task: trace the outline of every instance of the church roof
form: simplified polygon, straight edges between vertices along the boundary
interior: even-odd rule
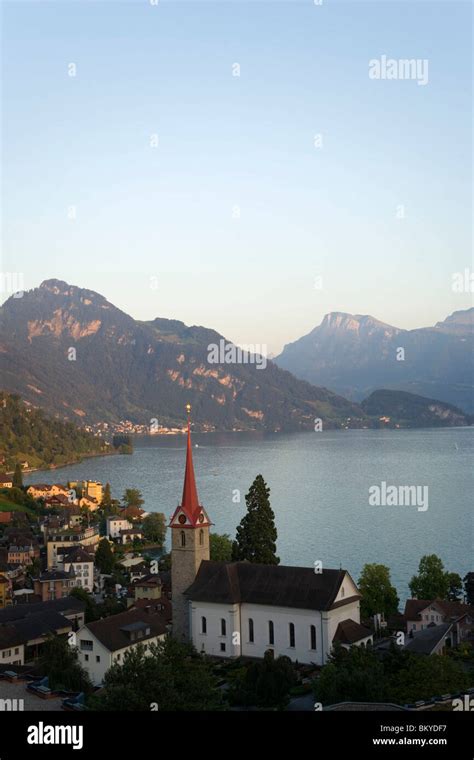
[[[185,593],[193,601],[199,601],[224,604],[245,602],[255,604],[303,609],[322,610],[329,610],[333,605],[342,582],[346,574],[346,570],[325,569],[320,573],[315,573],[313,568],[255,564],[244,562],[227,563],[204,560],[201,564],[195,580]],[[361,598],[357,595],[346,598],[345,603]]]
[[[373,635],[371,630],[351,619],[345,619],[338,624],[333,641],[338,641],[343,644],[350,645],[367,638]]]

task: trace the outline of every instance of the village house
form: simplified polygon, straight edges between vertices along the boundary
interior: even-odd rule
[[[407,634],[420,632],[428,628],[450,624],[450,631],[445,635],[449,646],[456,646],[461,642],[468,639],[474,639],[474,608],[461,602],[442,600],[438,599],[430,600],[408,599],[405,605],[404,616]]]
[[[120,530],[119,540],[121,544],[133,543],[133,541],[143,539],[143,534],[140,529],[136,528],[129,528]]]
[[[76,580],[74,570],[70,569],[66,571],[56,569],[49,570],[32,579],[33,581],[35,594],[39,596],[43,602],[62,598],[68,596],[70,592],[76,585]]]
[[[113,515],[106,518],[106,534],[112,539],[119,539],[122,530],[129,530],[133,528],[132,523],[128,520],[124,518],[117,515]]]
[[[67,499],[69,495],[69,490],[64,486],[60,484],[46,484],[31,484],[27,489],[27,493],[35,499],[43,499],[60,494],[64,495]]]
[[[4,575],[0,575],[0,609],[2,609],[8,605],[12,604],[11,581],[8,580]]]
[[[57,566],[57,562],[58,550],[66,548],[72,548],[79,545],[86,547],[90,547],[95,550],[100,540],[100,535],[97,527],[92,526],[85,528],[66,529],[55,533],[48,531],[47,538],[47,567],[50,569]]]
[[[93,592],[94,582],[94,555],[81,546],[76,546],[72,548],[66,548],[58,550],[57,559],[58,565],[58,569],[66,573],[73,572],[75,580],[75,585],[89,592]]]
[[[134,609],[93,622],[83,626],[77,633],[76,639],[80,663],[88,673],[93,685],[100,686],[103,682],[106,673],[113,664],[123,662],[125,653],[134,649],[141,644],[148,653],[150,645],[164,639],[167,633],[166,621],[162,612],[150,611],[143,608]]]
[[[0,663],[22,664],[36,660],[41,655],[43,646],[47,638],[51,635],[67,636],[70,632],[75,631],[83,625],[85,604],[71,596],[51,601],[11,605],[0,611]],[[2,651],[2,631],[4,638]],[[1,659],[4,650],[6,656]],[[4,633],[7,628],[8,636]]]
[[[11,476],[6,474],[7,473],[2,472],[1,474],[0,472],[0,489],[8,488],[12,488],[13,486],[13,480]]]

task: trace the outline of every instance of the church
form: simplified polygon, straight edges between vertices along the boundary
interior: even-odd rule
[[[171,572],[173,620],[173,635],[180,641],[192,641],[197,650],[211,656],[234,658],[240,656],[262,658],[269,649],[276,656],[285,655],[295,662],[321,665],[325,663],[336,640],[343,646],[364,645],[372,641],[372,632],[360,624],[360,594],[348,571],[328,569],[317,572],[312,568],[255,564],[247,562],[218,562],[210,560],[210,529],[212,524],[206,511],[199,501],[193,464],[190,424],[188,420],[186,463],[182,498],[169,523],[172,535]]]

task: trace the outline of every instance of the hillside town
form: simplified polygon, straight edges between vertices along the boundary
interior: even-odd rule
[[[385,566],[366,565],[357,585],[347,570],[282,566],[275,554],[276,538],[266,484],[258,475],[247,496],[250,519],[252,505],[270,519],[258,549],[250,557],[245,544],[246,517],[240,524],[231,554],[224,545],[228,538],[211,534],[212,521],[198,497],[192,454],[191,431],[189,420],[182,499],[168,522],[162,514],[145,512],[139,489],[127,489],[120,501],[112,497],[110,485],[91,480],[22,486],[21,467],[0,476],[0,702],[11,710],[13,695],[33,711],[45,699],[56,710],[104,709],[114,696],[113,682],[168,655],[173,646],[173,667],[193,661],[209,675],[207,709],[248,709],[252,707],[304,710],[345,708],[332,676],[338,670],[362,667],[367,685],[352,693],[349,702],[357,709],[454,709],[459,695],[474,696],[474,572],[461,579],[454,573],[447,573],[445,597],[422,595],[439,568],[436,556],[423,557],[411,591],[417,591],[401,611]],[[372,675],[390,662],[412,674],[413,682],[405,691],[395,682],[373,692]],[[152,709],[162,685],[149,677],[142,702],[118,705],[123,709]],[[171,553],[164,554],[166,527],[171,533]],[[267,686],[252,687],[256,677]],[[57,663],[68,662],[63,672]]]

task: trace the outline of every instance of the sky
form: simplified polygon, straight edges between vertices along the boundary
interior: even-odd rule
[[[192,1],[169,0],[25,2],[2,1],[2,272],[21,273],[27,290],[52,277],[99,292],[136,319],[172,318],[213,328],[237,343],[266,345],[271,354],[314,328],[330,310],[367,314],[400,328],[427,326],[471,305],[473,293],[452,291],[453,274],[472,269],[472,5],[465,1],[340,2],[336,0]],[[368,62],[382,58],[427,61],[427,78],[370,78]]]

